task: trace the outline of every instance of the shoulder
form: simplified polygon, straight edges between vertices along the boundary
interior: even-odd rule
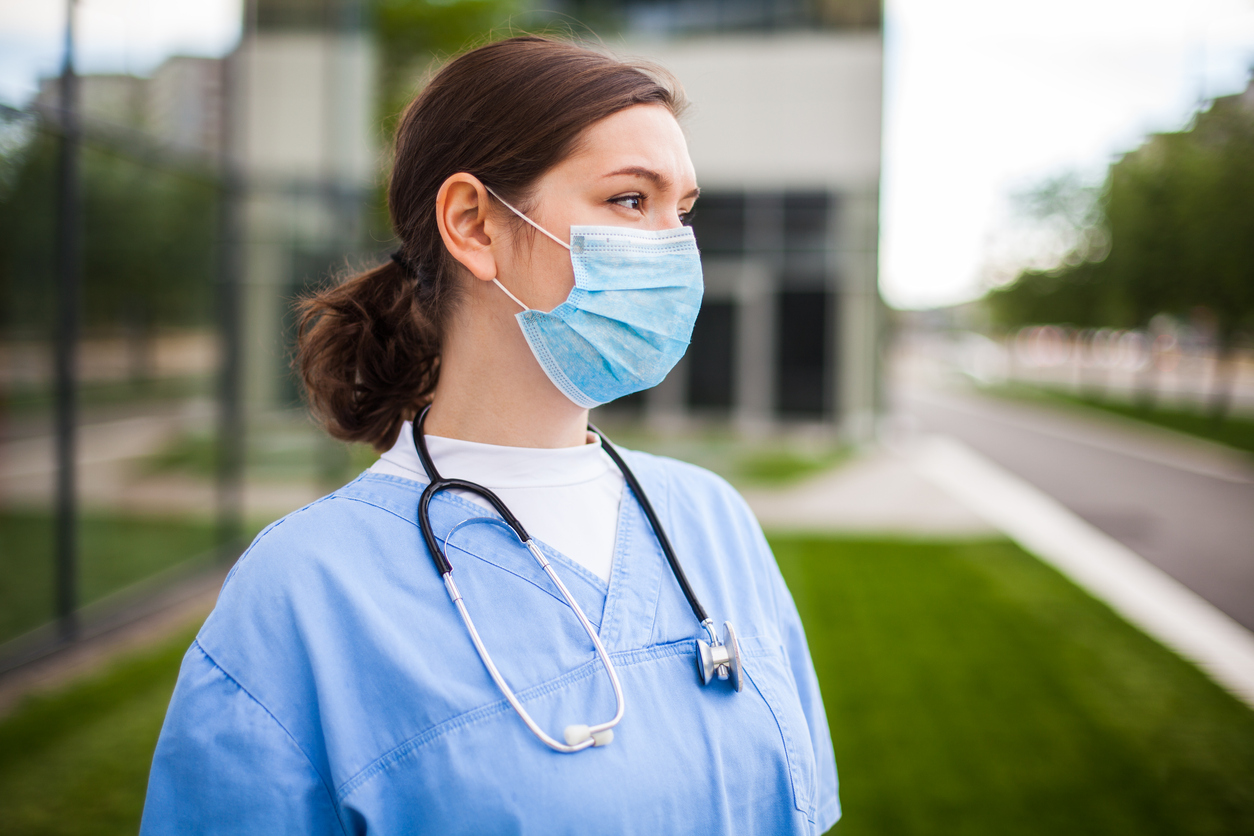
[[[402,588],[413,596],[419,609],[425,601],[437,600],[442,588],[422,544],[416,521],[421,484],[393,477],[369,474],[277,521],[260,533],[229,573],[215,607],[198,636],[199,645],[231,675],[247,677],[250,671],[266,671],[282,657],[288,665],[307,654],[312,643],[361,631],[361,619]]]
[[[423,485],[395,477],[367,473],[345,486],[279,519],[261,531],[237,561],[227,578],[224,590],[247,586],[275,574],[290,579],[306,573],[342,569],[368,555],[372,544],[416,525],[416,507]]]

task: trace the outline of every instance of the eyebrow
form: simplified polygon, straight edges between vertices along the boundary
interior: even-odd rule
[[[619,176],[637,176],[651,181],[660,189],[669,189],[671,185],[670,179],[658,172],[638,166],[630,166],[606,174],[603,179]],[[683,197],[683,199],[694,198],[700,196],[700,188],[694,188]]]

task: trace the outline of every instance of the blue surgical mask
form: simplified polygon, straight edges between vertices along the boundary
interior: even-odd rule
[[[553,384],[577,406],[590,408],[660,384],[687,350],[703,294],[701,262],[691,227],[652,231],[613,226],[572,226],[569,244],[547,231],[502,199],[506,207],[570,252],[576,283],[565,302],[548,312],[531,309],[495,278],[494,282],[524,310],[515,316],[535,357]]]

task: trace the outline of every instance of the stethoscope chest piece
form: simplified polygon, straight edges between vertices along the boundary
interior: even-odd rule
[[[702,639],[697,639],[698,659],[698,671],[703,684],[707,685],[716,677],[721,680],[729,680],[735,691],[740,692],[743,687],[743,679],[740,648],[731,622],[725,622],[722,643],[716,641],[713,645]],[[715,638],[711,630],[711,638]]]

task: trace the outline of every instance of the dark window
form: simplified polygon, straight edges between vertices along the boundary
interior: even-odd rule
[[[784,241],[786,250],[822,250],[828,246],[830,196],[827,192],[789,192],[784,195]]]
[[[794,289],[820,289],[826,284],[827,268],[827,252],[830,247],[830,223],[831,197],[825,192],[789,192],[783,196],[784,258],[785,284]]]
[[[701,408],[730,410],[735,400],[734,384],[735,305],[727,301],[704,301],[694,328],[691,344],[687,353],[688,363],[688,405],[693,408]]]
[[[828,320],[831,298],[826,291],[783,291],[778,295],[776,402],[779,413],[784,416],[807,417],[822,417],[829,412],[828,383],[829,360],[827,347],[829,343]]]
[[[698,244],[703,253],[709,255],[739,255],[743,252],[745,201],[743,194],[717,193],[704,195],[696,202],[693,225]]]

